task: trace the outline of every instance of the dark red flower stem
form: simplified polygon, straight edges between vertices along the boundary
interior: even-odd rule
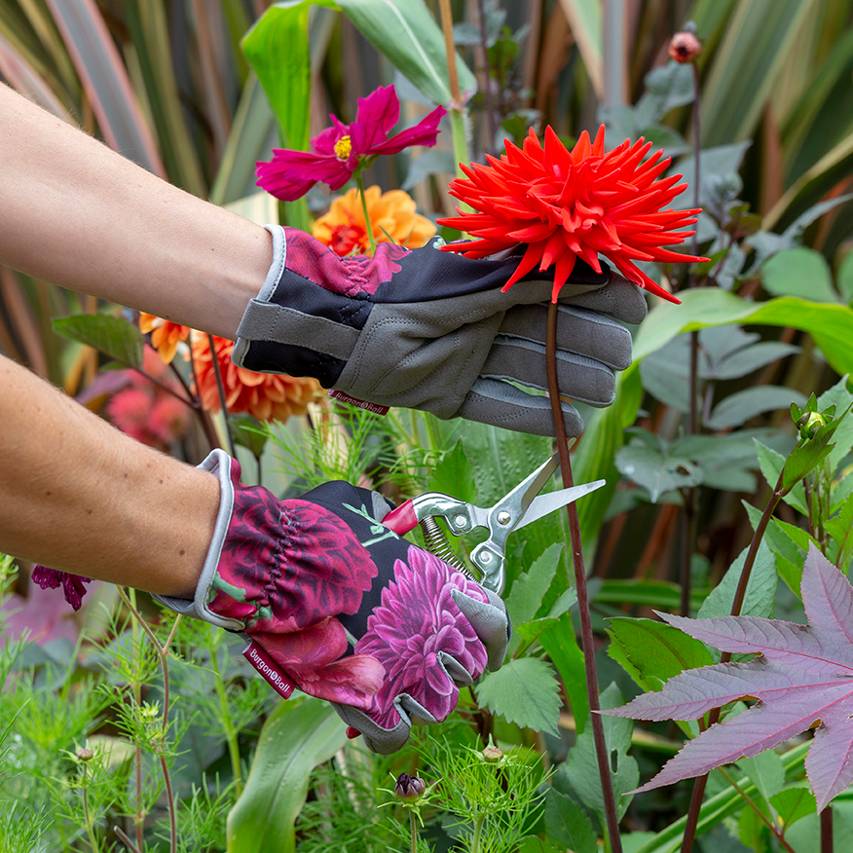
[[[771,496],[759,520],[750,543],[732,603],[731,615],[739,616],[742,610],[752,569],[761,543],[770,521],[780,501],[789,490],[783,487],[784,470],[779,475]],[[688,853],[692,850],[708,776],[706,774],[695,779],[692,791],[681,849],[682,853]],[[707,726],[699,725],[703,730],[719,722],[721,708],[715,708],[709,714]],[[726,664],[731,658],[731,654],[726,652],[721,655],[721,662]]]
[[[566,507],[569,525],[574,569],[574,578],[580,618],[582,647],[591,724],[602,793],[611,853],[622,853],[618,818],[608,759],[608,753],[600,711],[598,678],[595,663],[595,648],[591,621],[580,530],[576,504],[570,502]],[[567,489],[574,485],[567,437],[561,408],[556,356],[557,304],[553,301],[548,307],[546,346],[546,366],[549,397],[563,484]]]
[[[834,846],[833,837],[833,815],[831,803],[820,812],[820,853],[833,853]]]

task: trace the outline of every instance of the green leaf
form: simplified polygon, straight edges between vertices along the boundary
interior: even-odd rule
[[[765,412],[788,408],[791,403],[804,404],[806,399],[800,392],[784,387],[768,385],[748,388],[730,395],[717,404],[705,422],[706,426],[713,430],[723,430],[740,425],[754,417]]]
[[[575,746],[571,749],[565,762],[555,774],[555,784],[558,788],[561,781],[568,784],[581,803],[595,813],[603,823],[604,808],[592,730],[588,728],[578,738]],[[611,769],[611,775],[619,817],[625,814],[631,798],[626,792],[636,788],[639,782],[639,768],[634,758],[628,755],[634,724],[628,719],[607,716],[602,718]],[[617,707],[624,701],[616,684],[611,684],[601,695],[600,700],[602,709]]]
[[[435,103],[449,105],[451,98],[448,77],[445,45],[442,32],[423,0],[406,0],[405,4],[393,0],[338,0],[337,5],[367,40],[395,66],[414,86]],[[476,78],[457,52],[456,62],[460,91],[468,96],[477,90]]]
[[[816,801],[807,784],[803,782],[788,787],[770,796],[770,802],[776,812],[783,829],[787,829],[797,821],[816,812]]]
[[[757,457],[761,471],[771,489],[775,488],[785,461],[784,456],[756,439],[755,444]],[[782,499],[804,516],[808,516],[804,489],[802,484],[798,484]]]
[[[93,347],[125,365],[137,368],[142,367],[143,338],[137,327],[123,318],[101,314],[82,314],[53,319],[52,330],[64,337]]]
[[[665,681],[687,669],[713,664],[714,658],[703,643],[662,622],[644,618],[614,617],[609,619],[607,631],[611,641],[608,651],[609,656],[623,667],[635,682],[645,691],[659,690]]]
[[[449,494],[463,501],[474,501],[477,497],[474,491],[471,460],[466,451],[462,441],[457,441],[450,450],[443,454],[440,460],[431,470],[429,482],[429,490]]]
[[[562,546],[554,543],[533,563],[527,571],[516,578],[506,601],[507,611],[512,625],[520,625],[533,619],[541,608],[543,600],[553,580],[560,561]]]
[[[765,263],[761,271],[763,286],[770,293],[776,296],[793,296],[820,302],[838,302],[838,296],[833,288],[830,268],[823,255],[811,249],[798,247],[777,253]]]
[[[635,363],[662,347],[675,336],[684,332],[707,327],[740,324],[770,325],[796,328],[811,334],[832,367],[840,374],[853,372],[853,348],[849,345],[853,337],[853,311],[849,307],[836,304],[818,303],[791,297],[778,297],[762,303],[750,302],[718,288],[698,288],[681,293],[682,305],[662,304],[652,310],[638,331],[634,346]]]
[[[794,448],[786,460],[783,471],[783,485],[786,489],[790,489],[820,465],[832,452],[834,445],[830,443],[841,421],[840,417],[820,427],[815,434]]]
[[[556,668],[564,685],[575,722],[576,730],[579,735],[584,731],[589,715],[589,705],[586,687],[586,678],[583,653],[578,644],[571,616],[567,612],[558,619],[549,621],[539,635],[539,642]]]
[[[803,567],[810,538],[807,532],[796,526],[772,517],[767,527],[764,538],[775,557],[777,574],[799,599]],[[743,505],[746,510],[753,530],[757,525],[761,515],[760,510],[744,501]]]
[[[844,300],[849,303],[853,301],[853,251],[848,251],[843,260],[839,268],[837,276],[837,284]]]
[[[664,495],[674,490],[697,485],[702,481],[702,470],[689,459],[681,457],[670,457],[665,450],[635,440],[629,446],[621,448],[616,457],[616,466],[620,473],[645,489],[649,494],[650,499],[654,504]]]
[[[306,799],[310,775],[313,769],[333,756],[346,742],[345,729],[331,705],[312,698],[280,703],[264,724],[244,791],[229,814],[227,828],[227,849],[229,853],[289,853],[296,850],[294,823]]]
[[[853,395],[849,387],[850,380],[848,376],[842,376],[838,382],[822,394],[817,401],[818,410],[822,411],[834,405],[835,409],[835,416],[841,418],[833,437],[834,447],[827,458],[831,471],[835,471],[839,464],[853,448],[853,411],[850,407],[853,403]]]
[[[567,795],[552,787],[548,792],[545,802],[544,816],[546,833],[549,839],[559,844],[561,849],[569,849],[578,853],[597,853],[597,835],[591,821],[580,805]]]
[[[269,437],[269,434],[256,419],[248,415],[230,416],[233,435],[236,444],[249,450],[256,459],[261,457]]]
[[[757,552],[748,583],[746,593],[740,615],[751,616],[769,617],[773,615],[777,580],[773,556],[766,542],[762,540]],[[699,609],[698,618],[712,618],[730,615],[735,593],[748,550],[746,547],[732,564],[718,585],[712,590]]]
[[[605,579],[594,597],[595,602],[620,606],[628,604],[655,608],[661,610],[674,611],[678,609],[680,600],[680,590],[678,585],[672,582],[647,579]],[[693,589],[692,593],[691,610],[696,609],[703,599],[701,591]]]
[[[742,758],[736,763],[740,768],[754,783],[764,802],[769,807],[770,798],[782,789],[785,783],[785,772],[781,757],[774,750],[768,750],[755,756],[747,758]]]
[[[477,687],[477,696],[480,704],[507,720],[520,726],[556,735],[560,708],[559,687],[553,671],[548,664],[535,658],[527,657],[508,661],[501,669],[484,676]]]

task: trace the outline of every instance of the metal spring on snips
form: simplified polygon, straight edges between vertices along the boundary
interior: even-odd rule
[[[422,530],[426,548],[437,557],[455,568],[463,571],[466,575],[470,575],[460,558],[454,553],[450,546],[445,533],[434,518],[428,517],[419,521]]]

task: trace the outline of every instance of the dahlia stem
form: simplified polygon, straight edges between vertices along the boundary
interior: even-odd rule
[[[369,240],[371,255],[375,255],[376,249],[376,241],[366,199],[366,193],[364,185],[363,175],[358,172],[355,179],[365,221],[365,229]]]
[[[834,846],[833,835],[833,815],[831,803],[820,812],[820,847],[821,853],[833,853]]]
[[[444,35],[449,86],[451,98],[448,115],[450,122],[454,159],[456,163],[456,174],[461,176],[460,164],[469,162],[471,158],[468,144],[465,115],[462,99],[462,94],[459,87],[455,45],[453,33],[453,20],[450,0],[439,0],[439,7],[442,30]]]
[[[568,517],[573,557],[574,576],[581,627],[581,647],[583,652],[587,691],[590,713],[589,721],[592,729],[611,853],[622,853],[619,824],[609,765],[607,748],[599,704],[599,687],[595,661],[595,651],[580,530],[576,504],[570,502],[566,507]],[[561,406],[557,372],[556,343],[558,314],[556,302],[551,302],[548,308],[546,346],[546,365],[549,397],[564,488],[570,488],[573,484],[570,455]]]
[[[216,382],[216,385],[223,417],[229,448],[232,458],[237,459],[236,445],[234,439],[228,415],[227,401],[214,338],[212,334],[208,334],[207,337],[211,355],[211,362]]]

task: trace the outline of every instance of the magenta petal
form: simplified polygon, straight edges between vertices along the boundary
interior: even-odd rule
[[[399,119],[399,102],[394,85],[376,88],[368,97],[359,98],[355,121],[350,127],[354,153],[365,154],[373,153],[374,147],[382,143]]]
[[[33,570],[31,577],[33,582],[43,589],[58,588],[61,584],[64,573],[41,565],[36,565]]]
[[[330,118],[332,125],[319,133],[311,139],[310,146],[313,151],[320,154],[329,155],[334,155],[334,146],[338,139],[349,133],[349,127],[341,122],[335,115],[331,114]]]
[[[446,111],[443,107],[437,107],[417,124],[402,131],[370,149],[369,154],[390,154],[397,153],[408,147],[417,146],[433,147],[436,143],[438,127]]]
[[[91,582],[91,578],[55,570],[38,564],[32,572],[32,581],[43,589],[57,588],[61,585],[66,600],[73,610],[79,610],[82,605],[82,600],[86,592],[85,584]]]
[[[292,201],[302,197],[318,180],[326,183],[333,189],[338,189],[351,178],[352,171],[343,163],[333,156],[283,149],[274,149],[273,161],[261,161],[256,164],[257,185],[284,201]]]

